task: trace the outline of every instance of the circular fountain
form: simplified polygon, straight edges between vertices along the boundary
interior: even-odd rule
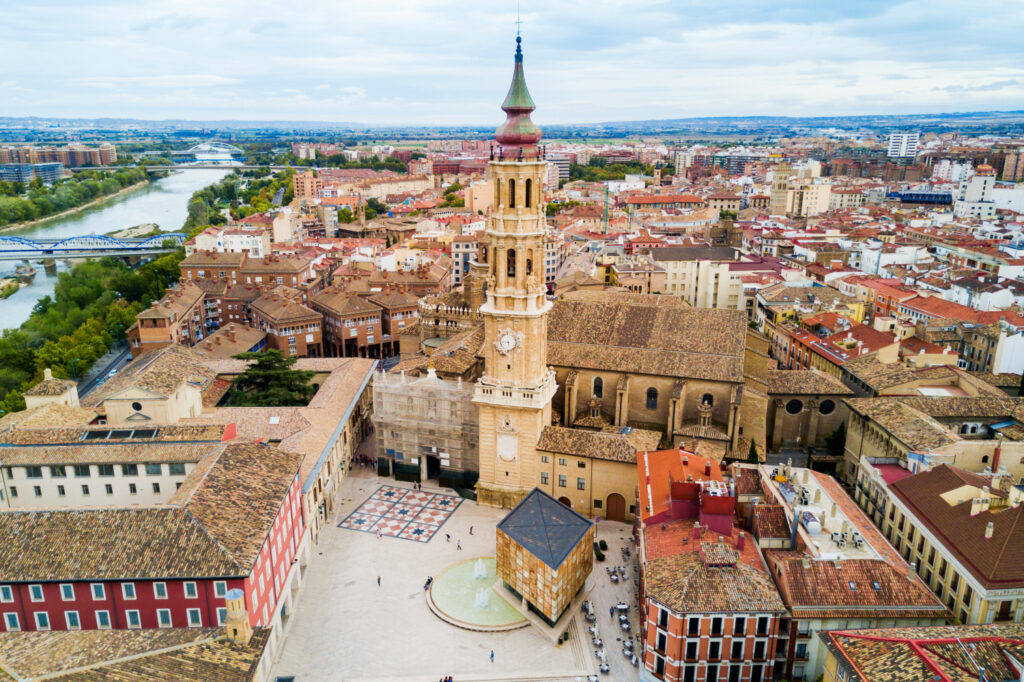
[[[497,631],[514,629],[525,626],[529,623],[518,610],[492,588],[498,580],[495,559],[490,557],[465,560],[452,566],[434,579],[426,595],[428,604],[432,611],[445,621],[462,628],[480,631]]]

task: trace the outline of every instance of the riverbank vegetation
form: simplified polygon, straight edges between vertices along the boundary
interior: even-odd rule
[[[87,261],[59,274],[54,293],[39,300],[29,318],[18,329],[5,331],[0,339],[0,409],[7,413],[25,409],[22,393],[39,380],[45,368],[51,368],[54,376],[63,378],[80,377],[119,339],[124,338],[137,313],[162,296],[166,286],[179,277],[178,265],[184,254],[180,251],[164,256],[132,271],[120,260],[109,258]]]
[[[76,208],[100,198],[115,194],[125,188],[148,180],[145,168],[123,168],[115,171],[92,170],[79,172],[72,177],[47,186],[35,179],[26,188],[23,183],[0,181],[0,227],[16,223],[36,220]]]

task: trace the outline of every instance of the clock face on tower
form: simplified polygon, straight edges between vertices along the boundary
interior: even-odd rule
[[[511,329],[505,329],[498,332],[498,337],[494,344],[497,351],[503,355],[507,355],[521,344],[524,335]]]

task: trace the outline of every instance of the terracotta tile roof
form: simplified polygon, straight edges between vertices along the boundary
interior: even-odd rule
[[[873,420],[881,427],[914,451],[928,451],[960,441],[959,437],[934,419],[904,404],[905,398],[854,398],[844,400],[850,409]]]
[[[95,409],[68,406],[61,403],[49,403],[41,406],[7,414],[0,418],[0,432],[10,428],[18,427],[23,428],[46,427],[65,427],[86,426],[95,420],[99,414]]]
[[[1021,384],[1021,374],[1003,373],[997,375],[990,372],[973,371],[967,373],[991,385],[1002,388],[1019,387]]]
[[[139,355],[116,375],[82,399],[83,406],[94,407],[128,388],[138,388],[161,396],[170,396],[184,383],[189,383],[202,392],[216,376],[202,366],[200,356],[190,349],[178,344],[171,344]]]
[[[150,307],[138,313],[136,318],[155,319],[173,318],[178,319],[201,301],[204,295],[203,290],[191,281],[186,281],[167,291],[164,296]]]
[[[231,268],[238,268],[247,260],[248,252],[219,252],[213,251],[197,250],[191,255],[182,260],[179,265],[182,270],[194,268],[212,267]]]
[[[298,473],[301,456],[270,446],[247,443],[227,444],[220,452],[210,455],[216,462],[191,473],[202,475],[202,480],[186,499],[176,497],[175,504],[109,509],[10,511],[0,512],[0,535],[8,540],[0,544],[0,581],[17,582],[40,580],[66,580],[248,576],[284,500],[288,488]]]
[[[767,549],[765,553],[766,562],[778,585],[783,599],[795,618],[944,618],[950,615],[946,609],[919,579],[904,573],[884,561],[873,559],[848,559],[841,562],[809,559],[795,551]]]
[[[77,382],[66,379],[44,379],[23,393],[24,396],[57,396],[61,395],[73,387],[77,387]]]
[[[629,366],[634,373],[720,381],[742,382],[746,315],[743,311],[691,308],[659,302],[653,305],[643,297],[626,294],[616,297],[557,301],[548,316],[548,365],[617,371]],[[658,299],[676,298],[663,296]]]
[[[321,313],[301,303],[301,293],[297,290],[290,287],[278,286],[250,303],[250,308],[266,320],[278,323],[319,320],[323,319]]]
[[[270,635],[270,628],[255,628],[249,642],[245,645],[228,640],[222,628],[167,628],[163,629],[59,631],[47,632],[0,632],[0,679],[50,679],[64,682],[163,682],[173,679],[179,682],[247,682],[253,679]]]
[[[201,359],[226,359],[240,353],[245,352],[257,345],[266,337],[266,333],[261,330],[245,325],[232,323],[222,327],[206,337],[204,340],[191,348]]]
[[[636,462],[637,450],[634,444],[623,435],[554,426],[545,426],[537,445],[538,450],[554,453],[632,463]]]
[[[59,445],[44,447],[34,446],[0,446],[0,461],[6,466],[81,464],[179,462],[197,462],[219,448],[220,444],[148,442],[140,443],[94,441],[73,445]]]
[[[984,668],[986,680],[1019,680],[1019,670],[1009,661],[1020,660],[1024,651],[1024,626],[1018,623],[1002,624],[945,626],[824,631],[818,635],[849,676],[849,682],[898,682],[940,679],[962,682],[979,679],[980,668]]]
[[[791,530],[784,509],[781,505],[760,504],[753,507],[753,516],[752,521],[754,533],[758,539],[765,538],[790,538]]]
[[[647,562],[644,573],[645,595],[677,613],[707,612],[746,612],[763,613],[784,611],[785,607],[770,577],[763,571],[742,563],[726,566],[708,566],[699,552],[689,552],[653,559]]]
[[[30,427],[18,424],[3,436],[4,444],[17,445],[81,445],[85,442],[101,442],[107,444],[120,442],[135,443],[160,443],[190,441],[197,442],[221,442],[224,432],[224,422],[212,420],[207,424],[202,425],[184,424],[176,424],[160,426],[150,424],[119,426],[100,425],[85,427],[75,425],[67,426],[34,426]]]
[[[815,369],[808,370],[773,370],[769,371],[768,391],[773,394],[808,395],[852,395],[853,391],[835,377]]]
[[[1016,507],[1003,505],[971,516],[971,502],[968,498],[959,504],[950,505],[940,495],[967,485],[980,489],[991,483],[983,477],[943,464],[931,470],[913,475],[892,483],[889,487],[893,495],[914,511],[919,523],[927,527],[976,579],[988,589],[1007,589],[1024,587],[1024,525],[1024,504]],[[986,526],[993,523],[993,536],[985,539]]]
[[[326,313],[338,316],[344,316],[360,314],[381,313],[381,306],[353,293],[335,287],[321,292],[313,297],[311,303],[318,309],[323,309]]]

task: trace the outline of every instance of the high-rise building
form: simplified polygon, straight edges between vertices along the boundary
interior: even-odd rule
[[[495,188],[494,206],[482,242],[481,254],[486,273],[486,299],[479,310],[484,323],[484,371],[476,386],[474,401],[479,407],[479,464],[478,501],[485,505],[513,507],[534,487],[538,479],[536,448],[543,428],[551,423],[551,402],[556,389],[555,372],[547,367],[547,315],[552,305],[545,295],[544,268],[546,230],[542,186],[548,166],[538,145],[543,133],[529,118],[535,106],[525,83],[521,38],[517,37],[514,72],[510,88],[501,108],[508,118],[496,131],[497,148],[487,170]]]
[[[887,156],[891,158],[898,158],[915,157],[920,136],[919,133],[893,133],[889,135]]]

